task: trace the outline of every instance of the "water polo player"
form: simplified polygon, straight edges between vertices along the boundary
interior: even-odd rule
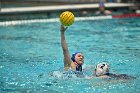
[[[110,67],[108,63],[102,62],[104,63],[101,63],[97,64],[94,70],[94,73],[95,77],[109,78],[120,79],[125,79],[126,80],[131,79],[135,79],[135,77],[130,76],[126,74],[114,74],[109,72]]]
[[[60,28],[61,36],[61,42],[64,58],[64,66],[65,70],[72,69],[73,70],[80,71],[81,73],[82,69],[82,66],[84,62],[84,57],[82,53],[81,52],[77,52],[72,55],[72,57],[71,57],[69,52],[68,49],[67,44],[65,39],[65,35],[64,35],[67,28],[68,27],[64,27],[62,24]]]
[[[97,15],[108,15],[112,14],[112,12],[108,10],[105,9],[105,7],[104,2],[99,2],[99,10],[97,11],[96,12]]]

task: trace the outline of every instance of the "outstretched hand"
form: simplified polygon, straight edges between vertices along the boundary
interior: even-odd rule
[[[61,25],[60,30],[61,32],[65,32],[68,27],[63,27],[65,26]]]

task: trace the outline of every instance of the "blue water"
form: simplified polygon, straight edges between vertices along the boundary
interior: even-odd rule
[[[110,64],[111,72],[119,74],[127,74],[132,76],[137,77],[136,79],[123,82],[115,81],[110,81],[102,79],[98,79],[72,78],[57,78],[50,75],[55,71],[63,71],[63,56],[60,41],[60,33],[59,29],[60,23],[56,22],[51,23],[45,22],[47,23],[32,23],[20,25],[10,26],[1,26],[0,29],[0,93],[27,93],[25,92],[33,93],[126,93],[124,92],[131,93],[140,93],[140,69],[139,71],[140,65],[140,18],[129,18],[127,19],[121,19],[101,20],[97,20],[79,21],[75,22],[72,26],[70,26],[66,32],[66,38],[69,48],[71,54],[77,50],[83,52],[85,58],[85,62],[83,66],[85,70],[84,71],[84,75],[92,76],[94,67],[98,63],[105,61]]]

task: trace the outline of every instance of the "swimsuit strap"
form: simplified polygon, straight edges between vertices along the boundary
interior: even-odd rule
[[[79,65],[79,63],[76,67],[76,71],[80,71],[81,73],[82,69],[82,65]]]

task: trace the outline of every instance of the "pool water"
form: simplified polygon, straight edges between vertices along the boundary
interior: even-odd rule
[[[0,29],[0,93],[23,93],[27,92],[32,93],[95,93],[126,93],[124,92],[131,93],[140,93],[140,69],[139,71],[140,65],[140,18],[128,18],[124,19],[116,19],[96,20],[76,21],[73,25],[69,27],[65,34],[69,49],[71,54],[76,51],[80,51],[84,54],[85,58],[85,62],[83,66],[85,70],[84,69],[84,74],[88,76],[93,76],[93,70],[95,65],[103,61],[109,62],[112,73],[123,74],[128,74],[137,78],[133,80],[124,81],[118,82],[120,81],[112,81],[96,78],[91,79],[79,78],[58,78],[51,75],[54,71],[63,71],[63,56],[60,41],[60,30],[59,32],[60,23],[56,22],[34,23],[6,26],[1,26]]]

